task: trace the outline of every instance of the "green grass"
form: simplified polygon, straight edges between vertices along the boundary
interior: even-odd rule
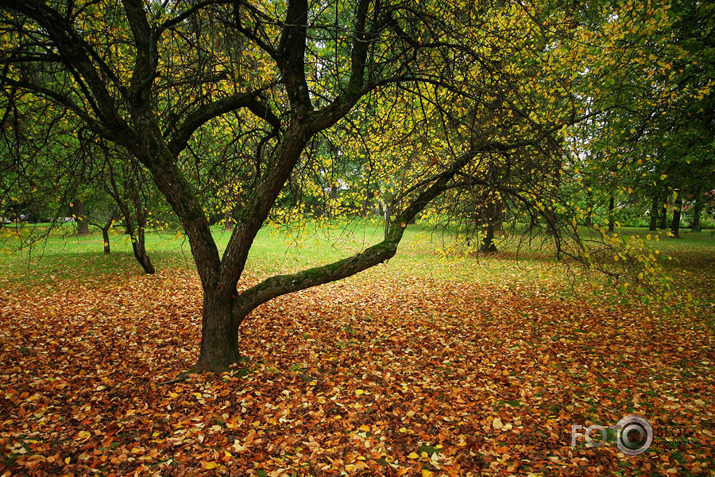
[[[111,254],[103,254],[103,239],[100,231],[95,228],[89,236],[74,235],[72,225],[68,224],[49,231],[45,225],[0,228],[0,277],[7,281],[30,285],[77,277],[93,278],[112,273],[142,273],[134,259],[130,238],[116,229],[110,232]],[[284,226],[279,228],[265,227],[260,230],[251,250],[247,266],[248,273],[263,275],[288,272],[332,262],[358,252],[382,239],[382,225],[375,222],[338,222],[328,225],[311,224],[302,228]],[[188,240],[182,232],[154,232],[146,234],[146,248],[152,261],[158,269],[193,269],[194,265]],[[214,237],[221,254],[231,235],[221,227],[213,227]],[[416,231],[409,231],[407,235],[415,235]]]
[[[628,294],[618,294],[603,276],[585,273],[580,267],[555,261],[552,247],[538,235],[530,241],[513,237],[499,243],[499,254],[482,255],[465,248],[449,231],[418,224],[408,227],[397,254],[386,266],[390,273],[407,276],[419,276],[426,280],[444,280],[479,283],[564,298],[592,299],[620,303],[628,300]],[[117,230],[111,233],[112,254],[104,255],[101,233],[96,229],[90,236],[75,236],[71,223],[50,231],[45,239],[27,244],[47,231],[42,227],[0,228],[0,281],[26,286],[47,285],[63,279],[102,280],[111,274],[141,275],[141,269],[133,258],[129,237]],[[361,251],[383,238],[383,223],[379,220],[311,222],[299,226],[263,227],[255,239],[247,264],[246,276],[261,277],[278,273],[286,273],[329,263]],[[619,233],[628,235],[651,236],[650,244],[665,257],[664,265],[683,292],[696,296],[704,313],[711,312],[715,297],[715,238],[710,230],[696,233],[683,230],[678,240],[661,233],[653,233],[641,228],[623,228]],[[147,234],[147,250],[157,270],[194,269],[188,239],[180,232],[153,232]],[[213,235],[222,253],[231,233],[215,226]],[[379,266],[373,273],[381,273]]]

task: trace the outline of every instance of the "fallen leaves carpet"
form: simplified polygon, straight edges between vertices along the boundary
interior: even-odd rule
[[[242,324],[240,342],[248,374],[192,375],[184,381],[165,384],[194,363],[198,353],[201,300],[197,277],[187,271],[164,271],[154,276],[112,275],[88,282],[64,281],[33,287],[8,286],[0,291],[0,475],[598,475],[712,475],[715,378],[712,333],[693,317],[658,318],[639,308],[600,308],[536,293],[532,289],[422,280],[381,267],[346,281],[284,297],[260,307]],[[572,424],[609,426],[628,414],[642,415],[655,429],[652,448],[640,456],[625,457],[613,443],[587,449],[582,438],[572,447]]]

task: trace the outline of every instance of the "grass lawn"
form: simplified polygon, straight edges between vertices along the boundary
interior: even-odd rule
[[[159,272],[147,277],[133,259],[130,242],[121,234],[112,235],[112,254],[103,256],[101,233],[79,238],[59,229],[47,241],[18,251],[21,237],[13,230],[0,228],[0,475],[204,475],[708,475],[715,466],[713,315],[715,311],[715,238],[710,231],[684,234],[680,240],[663,237],[652,243],[664,255],[678,295],[667,303],[645,306],[599,276],[554,261],[548,251],[507,242],[492,256],[459,253],[450,237],[423,226],[410,227],[395,259],[349,279],[276,299],[256,309],[241,326],[240,343],[248,374],[193,375],[181,383],[171,381],[197,359],[200,334],[200,289],[185,238],[175,234],[148,234],[148,251]],[[335,228],[310,227],[302,238],[289,229],[262,229],[251,252],[244,286],[271,274],[320,265],[358,251],[382,238],[381,223],[345,223]],[[644,454],[628,457],[612,442],[588,449],[581,434],[572,447],[572,426],[613,425],[626,415],[641,415],[653,428],[653,443]],[[226,244],[228,233],[216,229],[216,242]],[[641,229],[625,229],[624,234],[648,234]]]

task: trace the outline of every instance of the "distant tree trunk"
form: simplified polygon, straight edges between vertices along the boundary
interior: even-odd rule
[[[232,216],[229,210],[224,215],[224,230],[227,231],[233,231],[233,230],[235,226],[235,221]]]
[[[609,199],[608,214],[608,232],[614,232],[615,228],[615,198],[611,195]]]
[[[132,235],[132,246],[135,257],[144,270],[146,274],[155,274],[155,269],[148,256],[145,245],[145,229],[147,224],[145,210],[138,191],[132,197],[134,204],[135,212],[137,219],[137,226]]]
[[[593,211],[593,193],[591,190],[587,190],[587,213],[584,225],[587,227],[592,227],[593,223],[592,219]]]
[[[110,254],[111,251],[110,246],[109,229],[111,225],[111,221],[106,227],[102,227],[102,231],[104,248],[104,253],[105,255]]]
[[[145,232],[144,227],[139,227],[135,228],[135,232],[132,236],[132,244],[134,255],[146,274],[155,274],[155,269],[148,256],[145,245]]]
[[[77,226],[77,235],[90,235],[89,224],[85,212],[85,206],[84,202],[80,200],[77,200],[73,202],[71,209],[72,216],[75,218]]]
[[[539,220],[538,216],[531,214],[530,213],[530,217],[529,230],[533,230],[539,227]]]
[[[657,227],[660,209],[659,205],[658,195],[654,193],[652,199],[649,231],[656,231]]]
[[[699,194],[695,199],[695,203],[693,209],[693,218],[690,227],[691,230],[697,232],[701,231],[702,227],[701,226],[701,216],[704,204],[702,198]]]
[[[126,232],[131,238],[133,252],[136,260],[147,274],[155,274],[155,269],[148,256],[145,245],[146,209],[145,205],[147,201],[143,196],[141,176],[140,172],[130,166],[125,169],[120,177],[116,177],[112,168],[109,168],[110,178],[108,191],[119,208],[119,213],[123,219]],[[132,216],[132,207],[137,220],[135,228]],[[123,186],[121,190],[118,185],[118,178],[122,180]]]
[[[108,218],[103,222],[93,222],[89,224],[101,229],[102,233],[104,252],[105,255],[110,254],[111,250],[110,245],[109,229],[110,230],[117,216],[116,211],[111,211]]]
[[[498,220],[498,211],[500,204],[493,202],[486,207],[486,208],[479,218],[480,224],[482,227],[482,242],[479,250],[484,253],[493,253],[498,251],[494,242],[494,238],[495,226]]]
[[[132,247],[135,258],[141,266],[146,274],[151,274],[155,273],[155,269],[148,256],[145,245],[145,232],[144,228],[146,224],[143,214],[139,214],[137,227],[135,227],[127,210],[123,212],[126,232],[130,235],[132,243]]]
[[[667,205],[663,199],[662,206],[658,209],[660,209],[659,222],[659,229],[664,230],[667,228]]]
[[[682,202],[682,196],[677,197],[673,212],[673,217],[671,227],[671,231],[674,238],[680,238],[679,234],[681,214]]]
[[[480,249],[483,253],[492,253],[497,252],[497,248],[493,241],[494,237],[494,223],[490,223],[486,225],[484,231],[484,235]]]

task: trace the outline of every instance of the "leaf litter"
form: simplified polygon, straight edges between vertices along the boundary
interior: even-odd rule
[[[413,277],[381,266],[348,280],[276,299],[254,311],[241,326],[240,344],[245,368],[220,375],[195,374],[180,382],[171,381],[196,360],[200,338],[200,290],[197,278],[190,272],[173,270],[150,276],[109,275],[90,282],[64,280],[40,287],[9,286],[0,291],[0,449],[0,475],[456,475],[709,475],[714,467],[713,407],[714,381],[713,334],[694,317],[660,318],[638,307],[600,307],[560,298],[527,286],[516,288]],[[571,426],[609,425],[632,413],[646,418],[654,428],[654,443],[646,453],[629,458],[611,443],[588,449],[581,438],[572,448]]]

